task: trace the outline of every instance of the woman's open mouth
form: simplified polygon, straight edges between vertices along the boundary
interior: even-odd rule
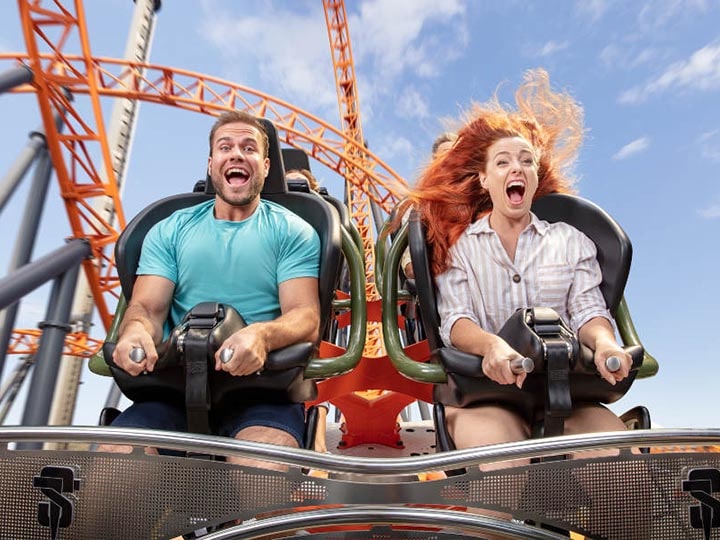
[[[519,205],[523,202],[526,189],[525,183],[521,181],[517,180],[518,181],[512,181],[507,185],[506,192],[507,197],[511,205]]]

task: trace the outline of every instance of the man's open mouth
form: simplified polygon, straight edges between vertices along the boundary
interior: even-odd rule
[[[232,185],[241,185],[245,184],[249,180],[250,176],[249,172],[242,168],[234,167],[227,170],[224,175],[227,182]]]

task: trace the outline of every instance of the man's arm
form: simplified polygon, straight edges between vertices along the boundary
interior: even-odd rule
[[[268,352],[300,342],[314,342],[318,340],[320,317],[318,282],[316,278],[304,277],[291,279],[280,284],[279,293],[281,316],[272,321],[254,323],[235,333],[226,340],[216,355],[216,370],[223,370],[237,376],[255,373],[263,368]],[[220,352],[226,348],[230,348],[235,352],[228,363],[223,364],[220,359]]]
[[[132,375],[137,375],[145,371],[153,371],[156,362],[158,357],[155,345],[162,340],[164,323],[167,318],[174,290],[174,283],[163,277],[151,275],[143,275],[138,277],[135,283],[132,296],[119,330],[119,339],[113,357],[114,362],[125,371]],[[142,347],[145,351],[146,357],[141,363],[136,363],[130,360],[129,353],[133,347]]]

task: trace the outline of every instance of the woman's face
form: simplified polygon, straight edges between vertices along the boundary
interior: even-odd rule
[[[479,173],[480,183],[489,193],[493,206],[493,214],[498,212],[509,219],[521,219],[526,217],[529,213],[533,198],[538,186],[538,166],[536,153],[528,141],[520,136],[499,139],[488,148],[487,152],[486,171]]]

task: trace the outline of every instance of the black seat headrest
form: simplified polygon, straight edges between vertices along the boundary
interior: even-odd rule
[[[612,217],[596,204],[588,200],[574,195],[553,193],[537,199],[532,206],[532,210],[540,219],[550,222],[563,221],[581,231],[595,243],[597,250],[597,259],[602,271],[602,282],[600,286],[608,308],[614,317],[624,291],[630,270],[632,255],[632,244],[626,233]]]
[[[274,124],[270,120],[263,118],[257,118],[265,127],[269,142],[268,158],[270,159],[270,167],[268,175],[265,181],[261,196],[265,194],[288,193],[287,186],[285,179],[285,169],[277,131]]]
[[[292,148],[282,148],[281,151],[286,170],[301,169],[311,170],[309,157],[302,149]]]
[[[291,192],[298,192],[309,193],[311,192],[309,184],[307,180],[291,178],[286,180],[288,189]]]

